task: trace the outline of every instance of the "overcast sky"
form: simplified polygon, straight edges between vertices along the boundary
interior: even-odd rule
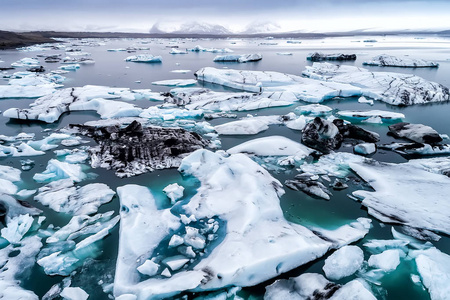
[[[223,25],[233,31],[243,30],[251,22],[269,21],[279,25],[281,31],[293,31],[316,32],[359,30],[440,29],[450,29],[450,0],[434,0],[422,1],[400,0],[282,0],[278,1],[274,0],[163,0],[159,1],[151,0],[0,0],[0,30],[48,30],[71,31],[119,31],[148,32],[154,23],[159,23],[163,29],[175,29],[182,23],[196,21]]]

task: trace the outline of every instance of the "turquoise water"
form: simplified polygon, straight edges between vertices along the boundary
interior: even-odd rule
[[[346,64],[361,66],[363,61],[379,54],[408,55],[413,58],[421,58],[437,61],[441,66],[437,69],[414,69],[367,67],[374,71],[387,71],[415,74],[450,87],[450,39],[440,39],[433,37],[417,40],[412,37],[376,37],[379,42],[369,46],[361,42],[366,37],[336,38],[306,40],[301,44],[287,44],[285,40],[274,40],[278,45],[258,46],[260,40],[249,39],[232,41],[228,40],[147,40],[145,44],[139,44],[142,40],[124,39],[103,41],[105,45],[97,47],[81,47],[84,51],[92,53],[92,58],[97,62],[93,65],[82,65],[79,70],[66,74],[65,88],[87,85],[105,85],[137,89],[150,88],[154,91],[169,91],[170,87],[151,85],[153,81],[171,79],[192,79],[194,71],[207,66],[254,70],[276,71],[300,75],[304,67],[312,63],[306,60],[306,54],[314,51],[356,53],[359,59]],[[281,197],[281,206],[288,220],[302,224],[334,228],[352,221],[359,217],[370,217],[374,226],[366,238],[356,244],[361,245],[369,238],[391,239],[391,226],[382,224],[369,216],[361,204],[347,197],[353,190],[368,189],[367,185],[357,179],[357,175],[351,175],[350,187],[342,191],[332,191],[333,195],[331,201],[319,200],[303,193],[286,189],[286,194]],[[403,113],[407,122],[427,124],[443,134],[450,134],[449,104],[445,103],[398,108],[378,101],[372,106],[358,103],[356,98],[328,100],[324,104],[336,109],[379,109]],[[118,230],[117,226],[109,236],[96,245],[103,251],[101,255],[78,270],[73,277],[73,286],[80,286],[90,294],[92,299],[109,299],[97,283],[100,279],[106,282],[112,282],[117,254]],[[174,181],[185,187],[188,197],[194,194],[198,183],[191,178],[184,178],[175,169],[159,171],[131,178],[119,179],[110,171],[102,169],[91,170],[99,176],[95,179],[85,180],[82,185],[94,182],[104,182],[114,190],[120,186],[131,183],[147,186],[152,190],[161,208],[169,207],[169,201],[162,192],[163,188]],[[377,295],[380,299],[429,299],[428,293],[412,283],[409,277],[414,268],[413,263],[404,261],[395,271],[384,277]],[[37,139],[48,134],[45,129],[57,130],[71,123],[82,123],[99,118],[94,112],[77,112],[63,115],[58,122],[51,124],[35,122],[12,121],[0,115],[1,135],[15,135],[21,132],[35,133]],[[229,48],[237,54],[258,52],[263,54],[263,60],[255,63],[239,64],[217,64],[212,61],[216,53],[191,53],[184,55],[170,55],[167,46],[177,45],[181,48],[191,48],[198,44],[204,47]],[[221,138],[223,149],[227,149],[250,139],[280,134],[299,142],[301,133],[282,126],[272,125],[268,130],[252,136],[227,136]],[[23,286],[41,296],[54,284],[60,282],[62,277],[45,275],[40,267],[36,265],[30,277],[23,282]],[[136,53],[116,52],[106,52],[112,48],[125,48],[136,44],[152,49],[136,52],[163,56],[163,64],[145,64],[125,62],[125,58]],[[37,163],[33,169],[22,174],[23,183],[20,187],[31,189],[41,187],[31,178],[35,173],[44,171],[49,159],[54,158],[54,154],[50,151],[45,155],[31,158]],[[44,228],[49,224],[62,227],[70,220],[69,216],[56,213],[29,198],[29,202],[42,210],[47,218]],[[23,52],[9,50],[0,52],[1,67],[24,57],[32,57],[39,52]],[[292,111],[303,102],[287,107],[266,109],[236,114],[240,117],[247,115],[281,115]],[[323,258],[285,274],[281,278],[298,275],[304,272],[322,272]],[[393,162],[406,162],[405,158],[395,153],[387,151],[379,151],[371,157],[380,161]],[[0,106],[2,111],[10,107],[27,107],[33,99],[1,99]],[[388,143],[395,140],[386,134],[388,125],[366,125],[360,125],[369,130],[378,132],[381,137],[380,143]],[[261,298],[264,292],[264,285],[242,290],[241,296],[251,299]],[[111,202],[100,207],[99,212],[114,210],[117,215],[120,203],[116,195]],[[450,238],[444,235],[435,245],[443,252],[450,253]],[[273,176],[283,182],[294,177],[297,172],[293,170],[289,173],[272,172]],[[0,163],[20,168],[20,158],[1,158]],[[136,106],[145,107],[159,103],[146,101],[135,101]],[[232,90],[206,83],[204,86],[218,91]],[[214,125],[230,121],[230,119],[216,119],[209,122]],[[192,71],[186,74],[171,73],[177,69],[188,69]],[[56,69],[60,64],[43,64],[47,70]],[[293,56],[280,56],[276,52],[292,52]],[[352,148],[342,147],[340,151],[352,152]],[[344,283],[352,279],[351,277],[338,282]],[[62,53],[62,51],[48,51],[52,53]]]

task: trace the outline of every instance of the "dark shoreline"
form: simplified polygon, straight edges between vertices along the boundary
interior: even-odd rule
[[[222,39],[233,38],[264,38],[271,37],[275,39],[280,38],[305,39],[312,39],[328,37],[369,36],[377,36],[384,35],[388,36],[397,35],[410,35],[425,36],[429,35],[450,36],[450,30],[444,31],[414,31],[371,32],[358,31],[344,32],[320,33],[304,33],[292,32],[282,33],[260,34],[231,34],[227,35],[207,34],[193,34],[171,33],[138,33],[116,32],[68,32],[46,31],[18,32],[0,31],[0,50],[10,49],[44,43],[53,43],[58,42],[52,38],[145,38],[193,38],[197,39],[206,38],[218,38]]]

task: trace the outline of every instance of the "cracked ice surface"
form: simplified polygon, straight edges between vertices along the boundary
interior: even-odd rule
[[[367,69],[346,65],[336,65],[328,63],[314,63],[313,66],[307,66],[305,71],[303,71],[303,75],[329,83],[334,82],[334,83],[349,84],[360,89],[362,95],[394,105],[409,105],[423,103],[446,101],[450,100],[450,93],[448,88],[440,84],[426,80],[416,75],[387,72],[371,72]]]
[[[121,203],[121,222],[119,246],[119,256],[116,267],[115,288],[115,296],[131,297],[135,295],[139,299],[147,299],[167,297],[186,290],[212,290],[232,285],[241,286],[255,285],[323,255],[330,248],[341,243],[336,241],[325,241],[303,226],[291,223],[285,220],[278,201],[283,192],[282,185],[265,170],[246,156],[241,154],[235,154],[227,157],[205,150],[198,150],[183,160],[179,170],[182,174],[196,176],[202,184],[197,193],[185,206],[178,206],[181,216],[174,215],[170,209],[157,209],[154,198],[146,187],[134,185],[127,185],[117,189]],[[145,270],[155,250],[164,239],[186,225],[186,233],[185,237],[172,238],[169,244],[175,247],[184,241],[188,247],[181,245],[183,256],[194,258],[199,251],[206,251],[210,253],[193,266],[189,263],[180,269],[175,270],[187,262],[181,258],[171,258],[173,270],[160,268],[161,275],[156,275],[142,281],[137,269]],[[196,220],[209,220],[206,224],[214,224],[213,217],[224,222],[226,234],[212,250],[199,230],[187,224]],[[349,234],[341,232],[330,236],[338,239],[341,234],[348,238]],[[150,219],[145,216],[150,214],[155,217]],[[356,238],[352,235],[347,243]],[[153,264],[150,274],[155,273]],[[367,233],[368,229],[359,230]]]

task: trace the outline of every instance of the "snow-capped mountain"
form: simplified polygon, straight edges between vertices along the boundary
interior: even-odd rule
[[[250,23],[242,33],[245,34],[257,34],[274,33],[279,32],[281,31],[281,27],[279,25],[269,21],[256,21],[251,23]]]
[[[216,24],[203,23],[192,21],[194,22],[188,22],[182,24],[176,28],[170,28],[170,26],[166,26],[166,24],[156,23],[153,26],[150,30],[150,33],[158,33],[187,34],[222,35],[231,34],[232,32],[223,26]]]

